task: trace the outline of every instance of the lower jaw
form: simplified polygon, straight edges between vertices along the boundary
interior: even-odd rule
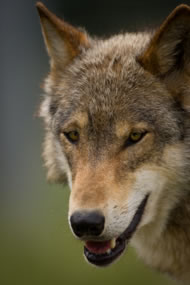
[[[116,240],[116,246],[108,252],[102,254],[98,254],[91,252],[85,247],[84,248],[84,255],[89,263],[100,267],[107,266],[114,262],[116,260],[121,256],[125,249],[127,244],[136,230],[139,223],[140,223],[149,195],[150,194],[147,194],[140,204],[131,222],[127,228]]]
[[[87,261],[94,265],[101,267],[108,266],[120,257],[124,251],[126,247],[126,241],[122,240],[118,238],[116,241],[116,245],[114,249],[111,249],[109,253],[97,254],[90,252],[85,246],[84,249],[84,256],[86,257]]]

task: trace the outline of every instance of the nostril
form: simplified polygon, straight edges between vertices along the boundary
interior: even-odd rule
[[[105,221],[105,217],[103,216],[101,212],[97,211],[90,211],[92,212],[86,211],[78,211],[73,214],[70,219],[71,225],[72,228],[74,232],[78,237],[87,236],[99,236],[102,232],[104,228]]]

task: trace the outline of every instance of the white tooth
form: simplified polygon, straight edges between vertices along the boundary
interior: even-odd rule
[[[112,253],[111,252],[111,249],[109,249],[105,252],[108,254]]]
[[[111,249],[114,249],[116,245],[116,238],[113,238],[111,241],[111,245],[110,243]]]

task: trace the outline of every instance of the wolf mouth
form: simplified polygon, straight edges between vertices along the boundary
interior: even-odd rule
[[[86,242],[85,246],[84,247],[84,254],[87,260],[91,263],[97,266],[106,266],[110,264],[118,258],[124,251],[130,239],[137,228],[137,227],[140,222],[143,215],[144,211],[149,195],[150,194],[147,194],[138,207],[136,212],[131,222],[124,232],[116,239],[105,241],[100,242],[90,241]],[[112,249],[112,244],[114,240],[114,245]]]

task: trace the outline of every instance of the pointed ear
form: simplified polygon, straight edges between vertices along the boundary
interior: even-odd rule
[[[87,49],[90,45],[90,41],[88,38],[87,34],[77,29],[60,19],[52,13],[39,1],[36,5],[39,14],[41,23],[42,31],[47,49],[49,55],[51,59],[51,66],[54,67],[63,68],[78,55],[80,54],[83,49]]]
[[[186,5],[180,5],[171,13],[154,35],[149,45],[145,51],[138,58],[138,60],[143,67],[153,74],[157,76],[163,77],[167,76],[176,71],[179,72],[188,72],[189,67],[190,63],[190,7]]]

